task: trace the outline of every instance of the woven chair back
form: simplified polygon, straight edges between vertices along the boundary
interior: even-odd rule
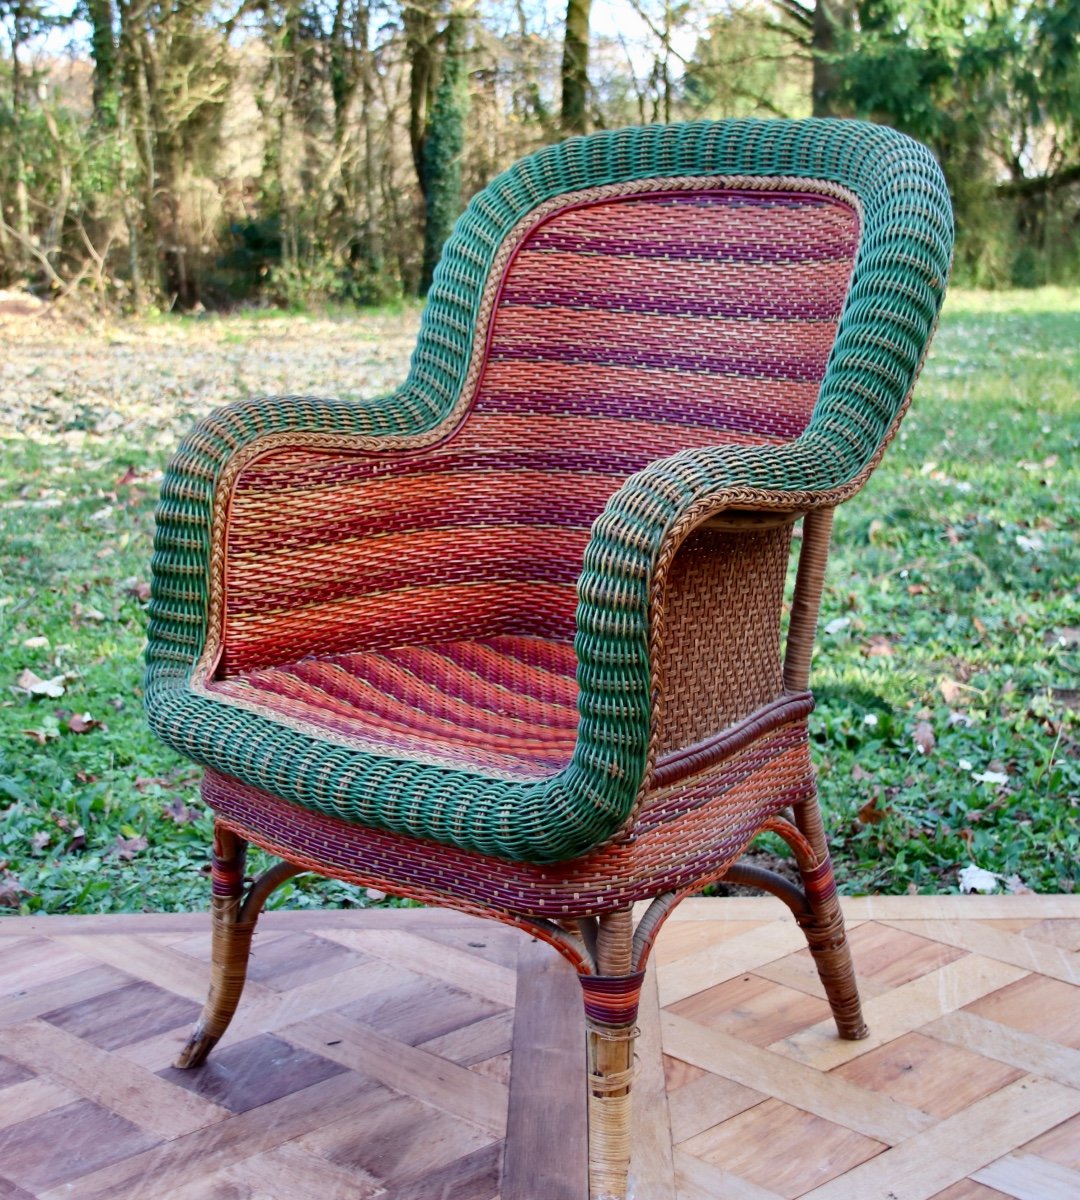
[[[590,527],[618,483],[650,462],[690,447],[784,441],[797,437],[809,422],[843,305],[859,238],[858,213],[838,189],[780,188],[695,178],[641,182],[568,195],[517,230],[502,270],[488,278],[494,312],[478,355],[469,405],[437,444],[391,462],[373,455],[280,451],[246,468],[233,493],[226,587],[228,603],[225,675],[286,658],[292,637],[309,654],[517,633],[570,640],[574,634],[575,588]],[[331,542],[339,546],[336,577],[314,580],[303,564]],[[357,599],[355,579],[363,578],[365,597]]]

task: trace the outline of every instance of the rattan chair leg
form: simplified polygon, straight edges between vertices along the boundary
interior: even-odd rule
[[[638,1031],[636,1022],[643,972],[633,972],[633,929],[630,909],[600,916],[597,934],[597,975],[579,976],[583,991],[587,1035],[589,1178],[589,1200],[624,1200],[627,1191],[631,1145],[631,1101],[634,1070],[634,1047]]]
[[[236,1010],[244,985],[252,938],[259,910],[242,921],[244,871],[247,843],[218,822],[215,826],[212,871],[213,889],[211,902],[212,924],[212,958],[210,990],[203,1011],[175,1065],[180,1068],[191,1068],[200,1065],[225,1032]]]
[[[841,1038],[848,1040],[858,1040],[867,1036],[869,1031],[863,1019],[858,989],[818,801],[814,798],[796,807],[794,814],[795,823],[812,847],[818,865],[801,871],[810,913],[797,919],[804,931]]]

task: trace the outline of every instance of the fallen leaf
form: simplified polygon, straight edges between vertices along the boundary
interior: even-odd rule
[[[924,720],[916,725],[913,736],[916,747],[921,754],[928,754],[934,749],[936,742],[934,731],[930,724]]]
[[[44,830],[40,830],[31,836],[31,844],[33,849],[39,852],[45,848],[51,841],[51,836],[49,832]]]
[[[179,825],[193,822],[197,817],[197,812],[185,804],[180,797],[174,796],[164,808],[162,812],[163,817],[174,822]]]
[[[989,770],[982,773],[973,773],[972,777],[974,781],[996,785],[1006,785],[1009,781],[1009,777],[1005,772]]]
[[[137,835],[133,837],[125,837],[121,834],[118,834],[108,853],[122,860],[130,861],[140,852],[147,848],[148,842],[144,837]]]
[[[965,688],[963,684],[953,679],[941,679],[938,684],[938,688],[941,693],[947,705],[953,705],[960,697]]]
[[[1067,627],[1056,631],[1048,631],[1044,636],[1044,643],[1049,647],[1059,646],[1066,649],[1075,649],[1080,647],[1080,628],[1074,627]]]
[[[86,834],[84,828],[80,825],[72,831],[70,839],[64,847],[64,854],[71,853],[84,849],[86,845]]]
[[[1017,874],[1012,874],[1004,879],[1006,891],[1011,894],[1034,894],[1032,889],[1026,886]]]
[[[66,675],[60,675],[46,680],[39,677],[31,669],[26,669],[18,676],[15,686],[33,696],[56,698],[62,697],[65,691]]]
[[[26,729],[22,730],[23,734],[43,746],[58,737],[58,730],[49,727],[37,729]]]
[[[24,640],[23,647],[29,649],[39,649],[48,648],[50,644],[49,639],[44,636],[33,636]]]
[[[73,616],[75,620],[82,620],[99,622],[107,620],[106,614],[100,610],[92,606],[84,606],[75,601],[73,608]]]
[[[978,892],[984,894],[990,894],[997,890],[999,876],[975,865],[971,864],[959,871],[959,886],[962,893]]]
[[[872,637],[866,647],[866,654],[870,657],[890,657],[894,653],[892,645],[888,637],[882,634],[877,634]]]
[[[88,712],[81,714],[73,714],[68,720],[66,724],[69,731],[78,734],[83,734],[93,729],[101,727],[101,723],[92,717],[90,713]]]
[[[839,617],[831,620],[825,625],[824,630],[826,634],[833,635],[838,633],[850,626],[852,620],[848,617]]]
[[[367,898],[373,901],[379,901],[386,898],[387,893],[381,890],[374,888],[365,888],[365,894]]]
[[[141,602],[147,602],[151,596],[151,586],[147,581],[132,577],[124,582],[123,587],[126,594],[133,596]]]
[[[888,814],[888,808],[882,809],[877,807],[879,795],[875,793],[858,811],[858,820],[865,825],[875,825],[884,821]]]
[[[980,637],[985,637],[988,629],[979,617],[976,616],[972,618],[972,623],[976,631]]]
[[[870,773],[866,771],[856,762],[852,768],[851,775],[852,781],[861,782],[874,778]]]
[[[21,896],[28,896],[32,894],[20,882],[16,876],[5,868],[0,879],[0,907],[17,908],[21,905]]]

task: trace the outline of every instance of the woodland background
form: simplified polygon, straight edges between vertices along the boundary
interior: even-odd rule
[[[931,144],[945,168],[956,203],[959,232],[956,281],[990,287],[1080,282],[1080,0],[928,0],[422,0],[77,0],[0,0],[0,284],[116,310],[228,308],[237,305],[368,304],[425,292],[441,244],[469,196],[520,155],[569,134],[636,123],[740,115],[855,115],[888,122]]]

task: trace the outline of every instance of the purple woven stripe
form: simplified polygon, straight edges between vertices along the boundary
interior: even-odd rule
[[[823,375],[829,346],[823,345],[819,354],[811,357],[800,346],[794,354],[786,355],[783,346],[778,346],[773,354],[755,353],[751,348],[741,353],[730,348],[686,345],[676,340],[677,331],[672,329],[673,341],[667,349],[650,352],[638,346],[613,344],[599,345],[587,339],[586,329],[581,344],[572,346],[545,344],[539,336],[535,345],[493,345],[489,361],[560,362],[620,366],[756,378],[787,382],[819,382]]]
[[[579,975],[579,982],[582,988],[585,1013],[589,1020],[605,1025],[618,1026],[632,1025],[637,1019],[641,988],[645,972],[641,971],[629,975],[612,977]]]
[[[583,295],[581,291],[563,286],[558,281],[557,261],[552,262],[552,280],[518,280],[512,272],[503,287],[501,303],[537,306],[547,304],[576,309],[583,312],[616,310],[645,314],[789,321],[797,320],[836,321],[843,295],[821,299],[794,287],[781,293],[749,295],[735,291],[696,296],[691,294],[667,298],[645,295],[635,286],[615,287],[605,292]]]
[[[497,394],[490,391],[484,397],[484,406],[490,412],[513,412],[545,414],[558,412],[581,416],[617,413],[622,419],[659,421],[675,427],[709,425],[718,432],[717,441],[723,441],[722,432],[788,439],[797,436],[804,430],[809,419],[809,410],[781,412],[766,404],[741,396],[737,404],[695,399],[685,394],[671,395],[662,391],[662,381],[651,382],[646,371],[641,371],[635,392],[627,393],[625,380],[606,385],[599,379],[574,394],[538,392],[500,387]],[[791,403],[781,387],[778,392],[785,403]],[[658,448],[656,457],[669,452]],[[560,455],[557,460],[565,464],[565,457]],[[537,464],[530,454],[530,465]],[[693,380],[686,380],[689,389]]]
[[[529,249],[543,252],[585,254],[592,253],[644,259],[676,260],[710,263],[808,264],[851,259],[855,248],[855,236],[839,231],[829,237],[820,238],[811,244],[788,242],[779,239],[728,241],[701,236],[676,240],[657,237],[644,244],[641,240],[589,232],[573,233],[553,226],[540,229],[529,240]]]

